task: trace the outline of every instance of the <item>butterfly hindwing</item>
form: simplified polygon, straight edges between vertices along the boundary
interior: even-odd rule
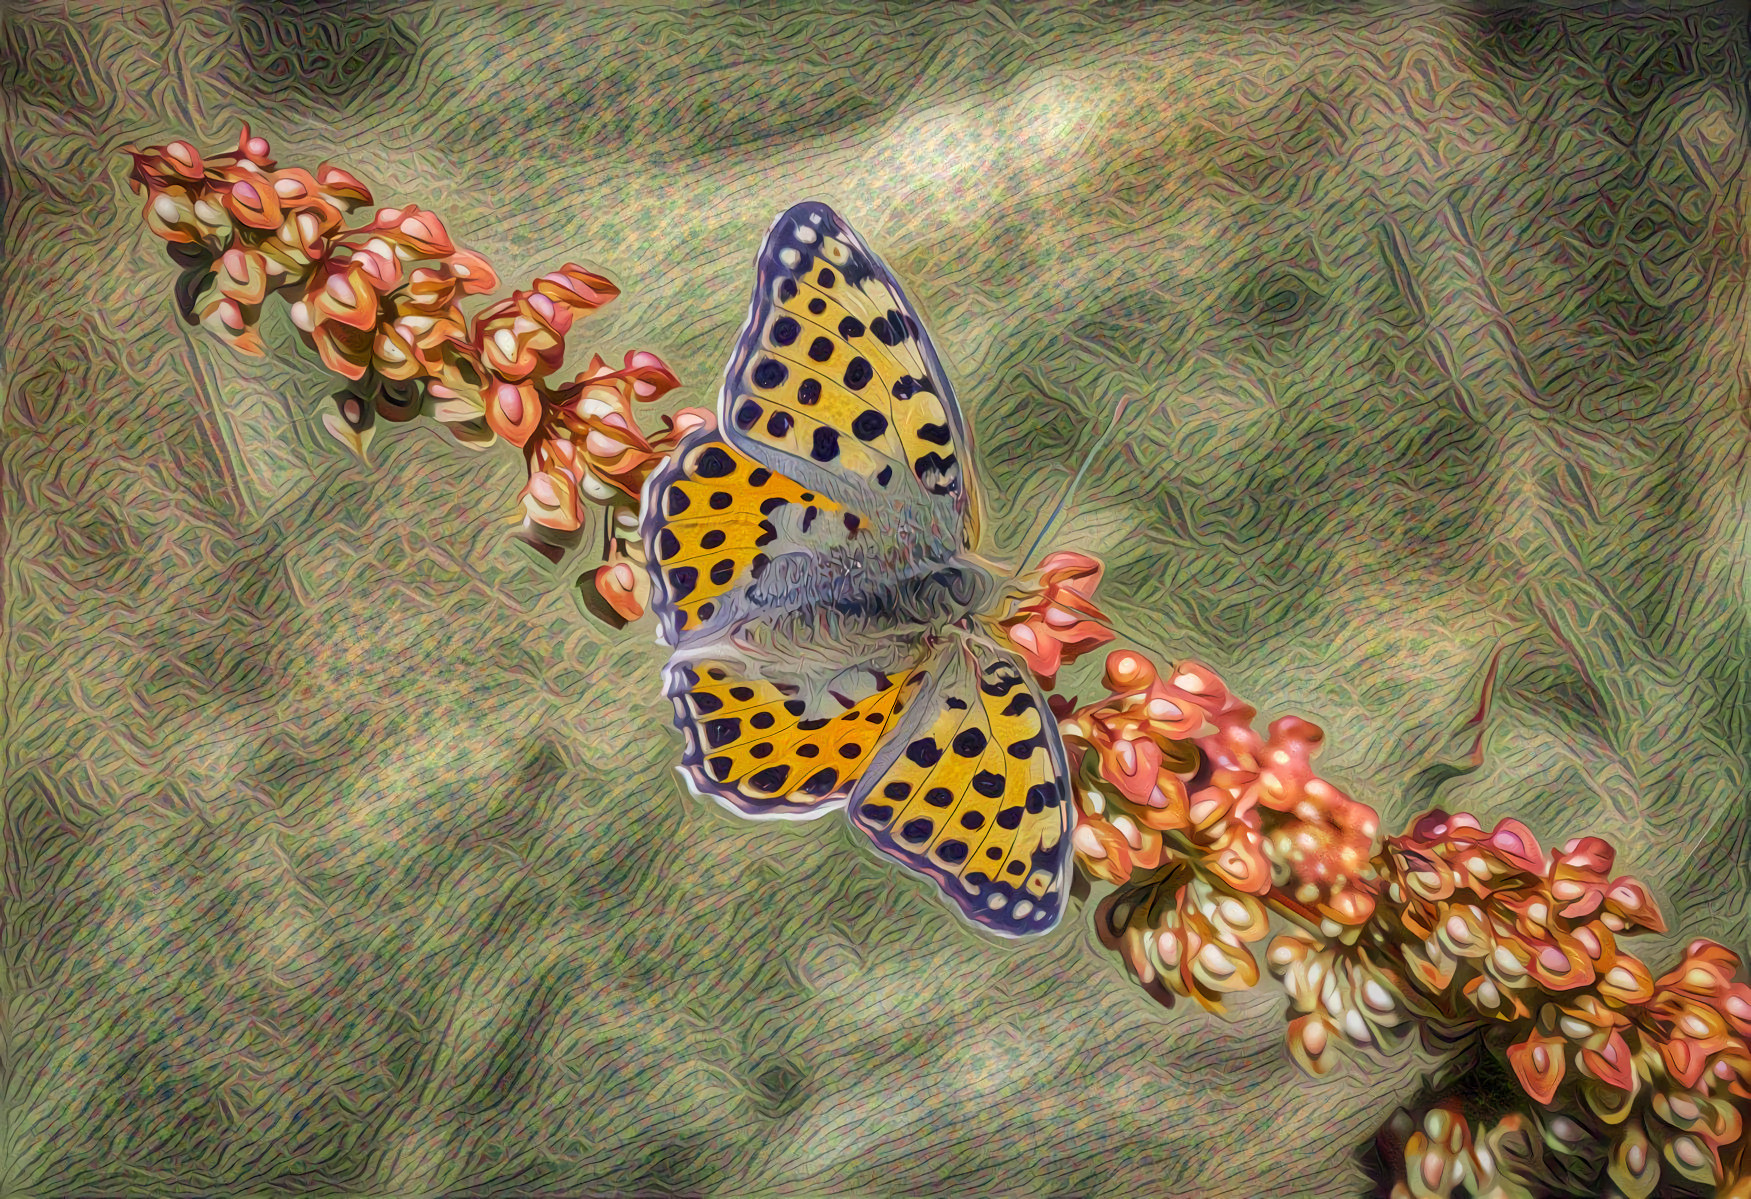
[[[967,641],[952,649],[930,690],[922,691],[903,735],[884,747],[851,798],[849,816],[885,854],[936,880],[946,895],[973,921],[1006,936],[1050,930],[1061,916],[1068,887],[1071,818],[1068,766],[1055,723],[1018,659],[1007,652]]]
[[[776,220],[760,250],[752,308],[726,375],[719,416],[727,438],[761,461],[844,501],[882,497],[940,536],[951,553],[967,545],[972,505],[965,424],[928,334],[894,276],[830,207],[814,201],[794,206]]]
[[[900,722],[929,676],[923,664],[898,666],[892,674],[880,667],[918,648],[898,639],[872,647],[870,659],[853,667],[801,666],[764,659],[757,650],[719,643],[673,660],[667,669],[668,690],[685,740],[682,768],[695,792],[715,797],[745,815],[766,817],[809,816],[842,804],[891,730]]]

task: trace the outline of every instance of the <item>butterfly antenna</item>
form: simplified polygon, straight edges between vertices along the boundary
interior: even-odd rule
[[[1024,569],[1072,498],[1088,470],[1111,438],[1121,426],[1130,398],[1125,396],[1116,407],[1110,425],[1100,436],[1085,456],[1084,460],[1039,531],[1032,544],[1021,559]]]

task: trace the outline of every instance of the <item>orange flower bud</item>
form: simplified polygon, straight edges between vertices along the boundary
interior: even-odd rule
[[[274,161],[270,156],[270,146],[266,139],[251,134],[249,126],[246,121],[242,126],[237,149],[230,157],[248,162],[264,170],[271,169],[274,165]]]
[[[589,272],[574,264],[568,263],[559,269],[536,280],[534,286],[538,293],[555,303],[564,305],[580,314],[596,309],[611,301],[620,294],[618,287],[605,277]]]
[[[319,165],[316,175],[317,185],[324,198],[347,213],[363,205],[372,203],[372,196],[368,188],[349,172],[324,162]]]
[[[240,224],[253,229],[277,231],[283,220],[281,204],[268,179],[261,175],[238,169],[232,168],[227,170],[225,179],[214,185],[227,211]]]
[[[526,444],[539,426],[542,415],[541,396],[533,384],[499,380],[485,390],[485,415],[488,423],[495,433],[521,448]]]

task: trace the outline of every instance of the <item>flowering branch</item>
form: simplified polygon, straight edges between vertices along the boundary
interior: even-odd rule
[[[1444,1199],[1463,1186],[1472,1196],[1597,1195],[1605,1179],[1631,1199],[1650,1195],[1661,1179],[1751,1197],[1751,1149],[1743,1133],[1751,1094],[1751,987],[1735,979],[1741,960],[1722,945],[1696,939],[1672,970],[1658,978],[1618,940],[1666,927],[1646,887],[1612,872],[1615,851],[1599,837],[1581,837],[1547,853],[1522,823],[1506,818],[1487,833],[1469,813],[1427,812],[1404,835],[1378,841],[1378,814],[1317,775],[1311,763],[1324,734],[1293,715],[1274,721],[1263,739],[1252,729],[1256,710],[1233,696],[1213,670],[1191,661],[1164,672],[1135,650],[1107,655],[1104,698],[1081,709],[1052,697],[1070,757],[1078,819],[1072,842],[1082,871],[1119,886],[1097,909],[1097,930],[1153,997],[1170,1006],[1181,995],[1220,1011],[1223,995],[1256,985],[1261,973],[1251,946],[1266,938],[1273,911],[1291,927],[1270,942],[1265,959],[1290,996],[1289,1049],[1308,1072],[1327,1072],[1342,1048],[1395,1050],[1416,1030],[1435,1048],[1473,1043],[1507,1067],[1521,1098],[1475,1133],[1461,1104],[1450,1098],[1430,1105],[1421,1122],[1384,1133],[1386,1154],[1402,1169],[1391,1196]],[[1060,664],[1106,639],[1089,635],[1042,657],[1043,640],[1067,628],[1064,563],[1042,563],[1040,593],[1007,624],[1012,641],[1048,687]],[[1091,582],[1073,592],[1084,614],[1094,614]]]
[[[1254,947],[1270,934],[1273,914],[1287,927],[1265,949],[1266,966],[1290,995],[1289,1051],[1307,1071],[1323,1074],[1344,1051],[1399,1048],[1413,1033],[1495,1070],[1512,1094],[1492,1104],[1439,1095],[1387,1123],[1378,1139],[1394,1199],[1598,1194],[1606,1183],[1631,1199],[1688,1186],[1751,1199],[1751,994],[1734,953],[1705,939],[1691,942],[1676,967],[1659,977],[1618,942],[1666,927],[1645,886],[1613,873],[1613,848],[1589,836],[1547,853],[1523,824],[1507,818],[1486,832],[1472,815],[1431,810],[1400,836],[1381,838],[1377,813],[1316,774],[1321,729],[1292,715],[1255,732],[1256,710],[1233,695],[1213,669],[1188,661],[1164,671],[1136,650],[1107,655],[1103,697],[1085,707],[1051,696],[1071,764],[1078,869],[1117,887],[1096,909],[1097,932],[1163,1005],[1185,996],[1212,1010],[1262,978]],[[648,437],[634,421],[634,403],[659,399],[679,382],[657,355],[634,350],[616,370],[597,357],[569,383],[553,383],[571,326],[619,294],[612,281],[570,263],[468,317],[459,304],[499,286],[490,264],[452,242],[437,215],[413,206],[382,209],[354,228],[345,219],[373,199],[364,185],[341,168],[276,169],[267,142],[244,129],[235,151],[204,156],[185,140],[130,153],[146,221],[184,270],[176,290],[180,312],[246,353],[262,353],[259,316],[269,294],[282,296],[303,339],[345,383],[324,426],[363,457],[378,417],[396,423],[427,413],[472,448],[503,438],[524,453],[523,538],[554,562],[582,540],[586,500],[603,509],[604,559],[585,595],[594,613],[617,627],[640,616],[649,597],[636,509],[644,477],[708,412],[686,408]],[[1062,666],[1114,638],[1094,600],[1102,564],[1081,553],[1056,553],[1040,564],[1037,590],[996,623],[1048,691]]]
[[[596,357],[568,384],[549,381],[566,354],[565,337],[573,324],[620,294],[612,281],[568,263],[468,318],[459,306],[464,297],[493,293],[499,280],[486,259],[454,244],[437,214],[412,206],[378,209],[370,221],[348,228],[346,218],[373,200],[366,186],[339,166],[277,169],[267,142],[244,126],[235,151],[203,155],[186,141],[132,150],[131,187],[145,193],[144,220],[185,270],[176,290],[180,313],[245,353],[264,353],[258,322],[269,294],[285,299],[301,338],[345,381],[323,423],[331,434],[363,458],[378,418],[399,423],[428,412],[462,444],[479,450],[501,438],[522,450],[529,478],[518,498],[525,513],[520,537],[555,563],[582,540],[586,501],[603,508],[607,560],[595,573],[591,610],[617,627],[641,614],[646,592],[635,521],[616,518],[635,509],[644,477],[706,413],[686,409],[649,437],[637,426],[633,403],[654,401],[679,385],[678,379],[655,353],[630,351],[618,370]]]

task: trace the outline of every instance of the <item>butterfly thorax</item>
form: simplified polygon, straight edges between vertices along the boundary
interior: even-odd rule
[[[768,648],[802,653],[827,639],[840,645],[861,635],[923,647],[978,631],[980,618],[1000,592],[1000,584],[981,564],[956,558],[944,564],[908,564],[896,571],[894,562],[839,553],[818,558],[784,557],[774,560],[755,588],[755,600],[765,602]]]

